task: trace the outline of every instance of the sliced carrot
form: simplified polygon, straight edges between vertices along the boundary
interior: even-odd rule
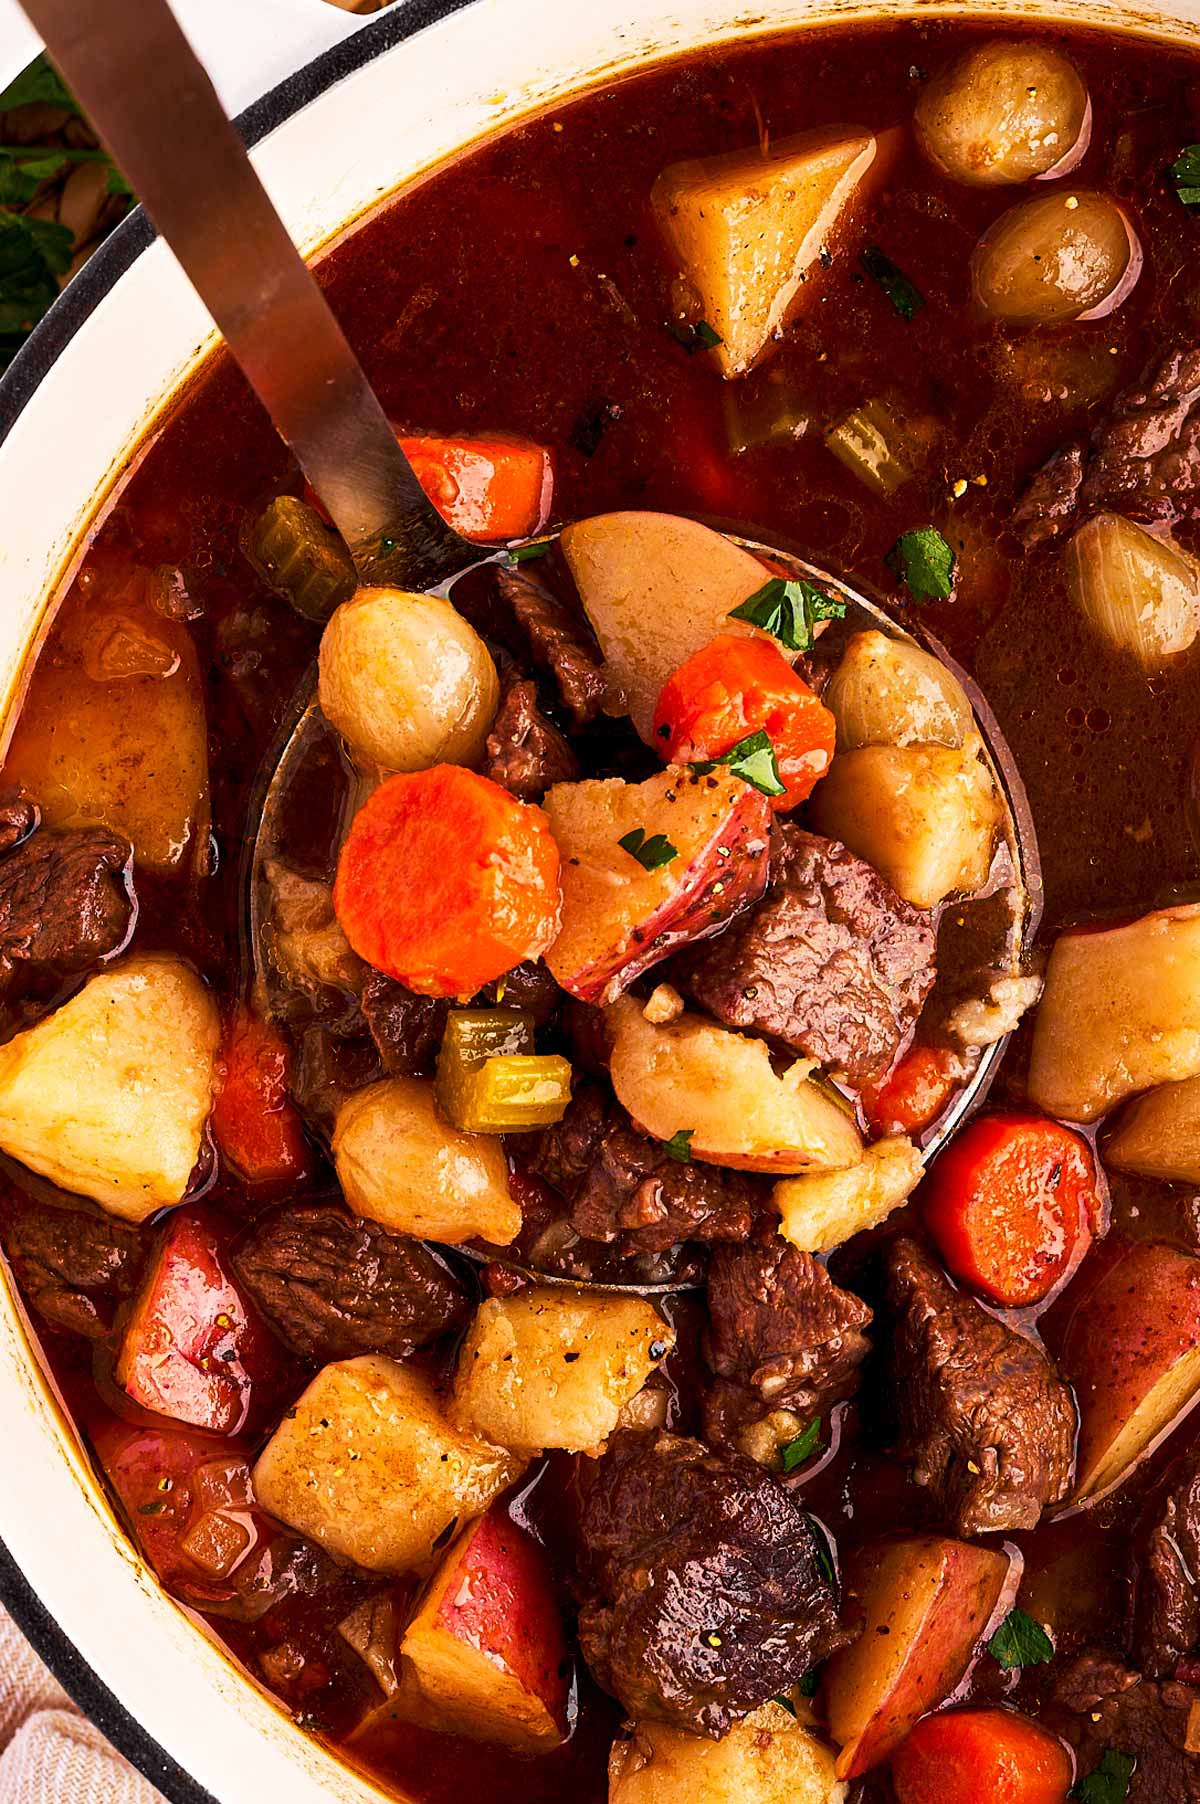
[[[227,1022],[219,1066],[218,1086],[211,1117],[213,1133],[222,1156],[243,1180],[253,1185],[278,1185],[300,1181],[310,1170],[310,1151],[299,1116],[291,1102],[288,1088],[290,1053],[287,1044],[275,1028],[243,1007]]]
[[[655,745],[664,762],[685,763],[719,758],[748,736],[764,730],[772,744],[786,794],[773,799],[773,806],[786,811],[805,799],[832,763],[836,734],[834,717],[773,644],[763,637],[720,635],[693,655],[668,679],[659,697],[654,720]]]
[[[538,531],[549,517],[553,488],[552,458],[547,448],[520,437],[498,434],[482,436],[413,436],[397,431],[396,436],[427,496],[451,526],[468,538],[505,541],[529,536]],[[327,521],[328,516],[314,490],[306,488],[306,498]]]
[[[1012,1308],[1041,1302],[1084,1253],[1098,1222],[1099,1206],[1095,1165],[1089,1145],[1078,1134],[1054,1121],[1037,1116],[1013,1115],[978,1119],[965,1128],[936,1162],[925,1189],[924,1218],[950,1272],[994,1300]]]
[[[1073,1778],[1072,1762],[1062,1742],[1028,1718],[1003,1708],[950,1710],[923,1718],[892,1758],[891,1775],[898,1804],[1022,1804],[1065,1804]]]
[[[917,1043],[909,1049],[881,1084],[864,1088],[861,1098],[871,1130],[879,1136],[919,1132],[931,1124],[943,1110],[961,1079],[956,1056],[948,1051]]]
[[[354,819],[341,852],[334,890],[335,913],[352,947],[367,962],[424,995],[470,996],[524,960],[540,957],[560,927],[559,853],[542,809],[518,801],[497,784],[460,766],[445,764],[424,771],[393,776],[376,789]]]

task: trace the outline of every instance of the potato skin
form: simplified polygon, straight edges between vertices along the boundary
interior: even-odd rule
[[[509,1193],[507,1160],[497,1137],[467,1133],[448,1122],[437,1107],[432,1081],[394,1076],[352,1094],[338,1110],[332,1142],[337,1175],[349,1206],[358,1214],[377,1221],[392,1232],[457,1244],[478,1236],[498,1245],[508,1245],[521,1228],[521,1212]]]
[[[809,1726],[777,1701],[764,1704],[717,1742],[655,1721],[636,1724],[631,1739],[614,1742],[609,1761],[609,1804],[843,1804],[848,1789],[834,1777],[834,1753]]]
[[[338,607],[324,629],[319,656],[319,698],[322,711],[359,760],[396,772],[420,771],[442,762],[475,765],[480,761],[499,700],[499,683],[494,663],[481,638],[445,598],[385,588],[364,588]]]
[[[648,1301],[543,1286],[481,1303],[461,1351],[454,1385],[453,1420],[492,1441],[530,1455],[551,1448],[580,1452],[598,1448],[616,1428],[620,1411],[642,1388],[648,1376],[674,1344],[675,1335]]]
[[[368,1355],[324,1366],[279,1425],[254,1467],[255,1494],[265,1509],[336,1556],[375,1573],[398,1573],[426,1569],[435,1557],[435,1544],[452,1523],[476,1517],[519,1473],[522,1461],[451,1425],[429,1380],[412,1368],[384,1356]]]

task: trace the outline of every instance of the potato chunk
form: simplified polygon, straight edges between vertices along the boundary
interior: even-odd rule
[[[911,1194],[923,1175],[922,1154],[905,1135],[895,1135],[868,1146],[860,1163],[842,1171],[809,1174],[782,1180],[773,1187],[772,1200],[780,1215],[780,1234],[801,1250],[816,1253],[830,1252],[858,1232],[877,1226]]]
[[[1074,1121],[1092,1121],[1135,1092],[1200,1074],[1200,903],[1161,909],[1125,925],[1098,931],[1086,927],[1061,934],[1051,951],[1043,995],[1036,1014],[1028,1087],[1033,1104],[1051,1114]]]
[[[834,1777],[834,1754],[812,1727],[777,1701],[764,1704],[717,1741],[659,1723],[647,1722],[636,1725],[631,1739],[614,1742],[609,1761],[609,1804],[843,1804],[848,1788]]]
[[[722,339],[715,352],[725,378],[745,373],[782,328],[801,293],[805,277],[829,243],[840,216],[876,158],[877,140],[868,132],[826,127],[778,141],[765,157],[759,147],[675,163],[663,171],[655,183],[651,199],[664,234],[698,296],[704,319]]]
[[[437,1107],[433,1084],[427,1080],[395,1076],[348,1096],[337,1112],[332,1141],[337,1174],[348,1204],[357,1214],[379,1222],[391,1231],[456,1244],[479,1236],[496,1245],[507,1245],[521,1228],[521,1213],[509,1190],[507,1160],[497,1137],[464,1132],[445,1119]]]
[[[653,512],[621,511],[593,517],[567,526],[560,537],[561,548],[602,651],[610,696],[618,699],[607,711],[618,712],[621,698],[642,740],[653,744],[653,715],[662,686],[678,667],[720,633],[741,630],[741,624],[728,616],[762,587],[769,575],[755,557],[717,532],[690,519]]]
[[[64,1189],[93,1198],[111,1213],[136,1222],[182,1199],[197,1161],[212,1095],[220,1028],[217,1006],[196,973],[173,956],[147,954],[122,960],[99,973],[55,1013],[0,1047],[0,1148]]]
[[[1104,1163],[1160,1180],[1200,1183],[1200,1076],[1159,1086],[1134,1100],[1122,1113],[1111,1136],[1104,1143]]]
[[[812,1062],[799,1060],[777,1077],[766,1043],[720,1027],[689,1011],[663,1024],[647,1021],[638,1002],[624,997],[607,1012],[613,1041],[609,1075],[618,1098],[643,1130],[666,1143],[684,1134],[691,1156],[722,1166],[783,1174],[814,1170],[830,1171],[856,1165],[862,1156],[862,1140],[847,1110],[811,1079]]]
[[[841,841],[875,867],[901,896],[918,907],[932,908],[952,894],[976,892],[986,880],[1003,808],[989,769],[980,756],[980,741],[972,734],[959,749],[933,744],[894,746],[875,744],[838,754],[812,801],[817,830]]]
[[[400,1573],[428,1567],[438,1541],[456,1520],[461,1523],[483,1513],[493,1498],[518,1476],[522,1461],[450,1423],[428,1378],[388,1357],[368,1355],[327,1365],[313,1380],[272,1436],[254,1468],[255,1495],[266,1510],[334,1555],[376,1573]]]
[[[615,1429],[620,1411],[641,1389],[651,1372],[674,1344],[675,1336],[650,1303],[635,1297],[544,1287],[482,1302],[461,1350],[454,1386],[453,1420],[496,1443],[531,1455],[552,1448],[577,1452],[597,1449]]]
[[[206,859],[208,851],[209,799],[207,732],[202,678],[188,628],[166,618],[145,603],[131,601],[114,611],[70,608],[58,617],[52,654],[39,660],[5,760],[5,775],[38,798],[46,823],[61,828],[103,823],[131,841],[139,866],[166,872]]]

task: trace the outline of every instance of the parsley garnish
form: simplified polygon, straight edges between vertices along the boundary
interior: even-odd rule
[[[680,1163],[691,1163],[691,1154],[690,1143],[694,1134],[695,1129],[680,1129],[668,1140],[662,1143],[664,1150],[670,1158]]]
[[[797,1687],[802,1696],[810,1698],[814,1696],[818,1687],[819,1679],[819,1672],[817,1668],[813,1668],[801,1677]]]
[[[896,312],[907,321],[925,304],[925,297],[914,284],[878,246],[869,246],[859,257],[860,265],[889,298]]]
[[[508,555],[511,562],[518,564],[538,559],[546,555],[551,550],[551,540],[543,540],[509,548]]]
[[[810,1513],[806,1513],[805,1518],[813,1538],[817,1561],[824,1577],[831,1588],[836,1589],[837,1580],[827,1532],[817,1518]]]
[[[738,607],[731,611],[729,617],[746,621],[771,633],[790,651],[806,651],[813,645],[815,621],[845,617],[846,605],[832,599],[803,579],[772,578]]]
[[[948,599],[953,591],[955,556],[952,548],[943,536],[933,526],[906,532],[886,555],[885,562],[896,578],[906,584],[914,600],[919,602],[931,599]]]
[[[1171,167],[1171,175],[1175,183],[1177,196],[1185,206],[1200,205],[1200,144],[1193,144],[1184,148],[1178,159]]]
[[[728,767],[734,775],[767,796],[778,796],[786,793],[786,785],[781,781],[776,755],[770,739],[765,731],[760,730],[741,740],[722,756],[708,761],[694,763],[689,767],[696,775],[706,775],[719,766]]]
[[[800,1434],[782,1448],[782,1465],[784,1474],[790,1474],[809,1459],[823,1444],[821,1437],[821,1424],[819,1419],[813,1419]]]
[[[73,255],[73,239],[70,230],[57,222],[10,213],[0,213],[0,363],[17,349],[20,342],[52,304],[59,291],[58,276],[67,272]]]
[[[774,1701],[785,1709],[794,1717],[796,1716],[796,1710],[792,1701],[785,1695],[780,1694],[775,1696]]]
[[[1089,1775],[1076,1784],[1069,1795],[1085,1804],[1123,1804],[1127,1797],[1129,1783],[1135,1768],[1135,1758],[1108,1747],[1099,1766]]]
[[[619,839],[618,844],[650,873],[671,862],[678,856],[677,849],[663,834],[659,833],[647,838],[644,827],[637,827]]]
[[[1047,1663],[1054,1657],[1054,1646],[1045,1629],[1020,1608],[1013,1608],[987,1643],[989,1653],[1004,1668],[1012,1669]]]
[[[722,336],[704,319],[694,323],[682,322],[669,327],[672,336],[690,353],[700,349],[710,350],[724,343]]]

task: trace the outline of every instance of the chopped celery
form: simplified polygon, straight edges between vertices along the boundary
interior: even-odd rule
[[[534,1050],[534,1026],[532,1016],[522,1010],[497,1008],[493,1009],[459,1009],[450,1011],[437,1061],[436,1090],[439,1103],[447,1116],[460,1126],[468,1126],[464,1116],[470,1112],[471,1080],[489,1058],[500,1055],[531,1055]]]
[[[913,478],[914,469],[907,456],[915,447],[907,443],[904,429],[886,402],[873,398],[847,415],[826,433],[826,443],[835,456],[871,489],[880,494],[888,495]]]
[[[340,538],[312,507],[295,497],[283,494],[272,501],[243,534],[243,551],[264,580],[303,616],[318,621],[325,621],[341,603],[352,596],[358,583],[352,560]]]
[[[811,409],[798,397],[790,394],[772,379],[745,389],[742,384],[729,384],[722,397],[727,442],[732,455],[738,456],[761,445],[798,440],[806,435],[812,423]]]
[[[486,1133],[518,1132],[559,1122],[571,1100],[571,1062],[559,1055],[500,1055],[490,1056],[479,1067],[463,1073],[454,1093],[454,1110],[446,1108],[455,1124],[467,1131]]]

